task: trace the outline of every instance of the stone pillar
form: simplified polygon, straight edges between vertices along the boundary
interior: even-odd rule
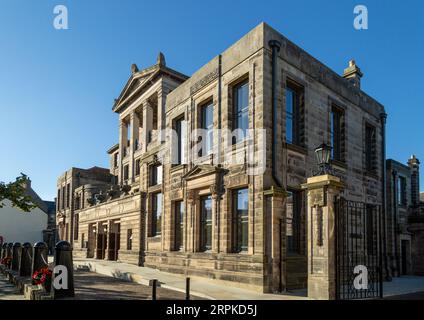
[[[270,190],[264,191],[264,196],[267,200],[266,219],[266,233],[268,238],[265,242],[267,243],[266,256],[267,264],[268,268],[265,272],[266,276],[265,293],[286,291],[286,232],[285,213],[286,211],[284,206],[285,204],[286,192],[281,188],[272,187]]]
[[[149,144],[149,137],[152,137],[153,123],[153,109],[150,102],[146,101],[143,105],[143,151],[144,153],[147,149],[147,145]]]
[[[55,252],[54,261],[55,269],[64,269],[59,273],[53,272],[52,283],[52,287],[53,295],[54,299],[66,297],[74,297],[74,287],[73,268],[72,249],[71,244],[65,241],[61,241],[56,244],[55,248]],[[62,288],[57,288],[54,284],[57,277],[61,277],[60,283],[62,286]],[[67,277],[65,277],[64,273],[66,269]]]
[[[186,235],[185,252],[193,252],[197,251],[194,240],[196,236],[195,232],[198,230],[195,226],[196,220],[195,218],[196,214],[196,204],[198,196],[196,190],[187,190],[186,193],[187,208],[186,219],[187,219],[186,223],[187,227],[185,231]]]
[[[337,251],[336,244],[336,229],[335,200],[340,194],[344,187],[344,185],[339,178],[331,175],[315,176],[307,179],[307,183],[302,185],[302,188],[307,190],[307,222],[308,230],[307,235],[308,257],[308,297],[313,299],[328,300],[332,300],[336,299],[336,255]]]
[[[32,245],[26,241],[20,249],[20,257],[19,272],[19,276],[31,276],[32,255]]]
[[[131,169],[129,175],[130,173],[129,179],[133,182],[134,182],[135,174],[135,167],[134,154],[136,150],[137,146],[139,142],[139,124],[140,124],[138,116],[134,110],[130,115],[131,129],[130,151],[130,161],[129,165],[130,169]]]
[[[124,176],[123,167],[122,163],[124,158],[125,150],[127,147],[127,124],[122,119],[119,124],[119,183],[123,183]]]
[[[19,252],[21,245],[19,242],[15,242],[13,245],[12,256],[11,269],[14,271],[18,271],[19,269]]]

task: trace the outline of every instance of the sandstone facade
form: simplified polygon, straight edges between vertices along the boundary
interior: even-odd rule
[[[78,201],[72,214],[78,217],[77,233],[73,225],[75,221],[65,208],[58,207],[62,238],[75,233],[74,250],[76,256],[116,260],[192,276],[201,276],[223,281],[232,281],[231,285],[248,287],[254,290],[269,292],[305,287],[307,283],[307,198],[301,186],[316,168],[315,148],[324,142],[334,145],[332,166],[345,187],[342,196],[348,199],[379,205],[383,204],[383,130],[385,123],[384,107],[360,89],[361,72],[353,60],[341,77],[266,24],[261,24],[189,77],[167,67],[164,56],[160,54],[155,65],[140,71],[136,65],[131,66],[132,74],[112,108],[119,116],[119,142],[108,151],[110,158],[110,181],[105,180],[74,183],[74,174],[59,179],[58,187],[71,183],[72,202]],[[233,129],[240,125],[238,119],[247,119],[248,128],[257,130],[246,140],[233,142],[232,137],[215,133],[206,139],[211,146],[211,153],[191,152],[199,140],[191,134],[206,123],[215,129]],[[287,104],[296,102],[296,110],[290,119]],[[246,101],[246,110],[238,110],[241,93]],[[258,164],[264,164],[264,170],[251,174],[252,168],[259,168]],[[241,161],[225,162],[230,154]],[[179,136],[174,136],[165,129],[177,129]],[[295,118],[295,130],[287,123]],[[243,112],[247,112],[247,118],[237,118]],[[185,120],[183,131],[180,120]]]

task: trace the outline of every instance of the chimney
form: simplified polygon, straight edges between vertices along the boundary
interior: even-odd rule
[[[412,203],[414,206],[419,204],[420,202],[420,189],[419,174],[419,170],[420,162],[416,157],[415,155],[412,155],[408,161],[408,166],[410,167],[411,173],[411,199]]]
[[[356,64],[355,60],[350,60],[349,63],[349,67],[344,70],[343,77],[349,81],[353,86],[359,89],[360,89],[361,85],[361,79],[363,75],[360,69]]]

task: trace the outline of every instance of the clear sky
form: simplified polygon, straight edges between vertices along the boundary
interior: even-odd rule
[[[140,69],[154,64],[158,51],[164,51],[168,66],[189,75],[232,44],[262,21],[266,22],[340,74],[353,57],[364,73],[362,89],[385,105],[388,115],[388,157],[405,162],[413,152],[422,160],[424,173],[424,80],[424,1],[364,0],[359,1],[343,0],[250,1],[246,0],[220,1],[157,0],[151,1],[40,0],[36,1],[0,0],[0,180],[9,182],[23,171],[31,177],[35,191],[46,201],[55,198],[57,176],[71,167],[108,166],[107,149],[118,141],[118,117],[111,110],[113,102],[130,76],[130,64],[137,63]],[[369,12],[369,30],[358,31],[353,28],[353,8],[359,4],[367,5]],[[68,8],[69,30],[56,30],[53,26],[53,8],[61,3]],[[422,173],[422,189],[424,189],[424,177]]]

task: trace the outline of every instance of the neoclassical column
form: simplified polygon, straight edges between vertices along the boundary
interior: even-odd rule
[[[131,169],[129,173],[129,179],[133,182],[134,182],[135,176],[135,163],[134,156],[136,145],[138,140],[139,128],[140,122],[137,114],[134,110],[130,115],[131,130],[130,149],[130,162],[129,166]]]
[[[185,231],[185,236],[187,245],[185,249],[186,252],[197,252],[196,239],[198,239],[196,233],[198,232],[198,228],[196,226],[197,221],[196,216],[196,204],[198,196],[196,190],[186,190],[187,211],[186,215],[187,223],[187,227]]]
[[[336,256],[337,252],[336,241],[336,222],[335,201],[340,195],[344,187],[344,185],[339,178],[331,175],[322,175],[306,179],[308,182],[301,187],[307,191],[307,222],[308,230],[307,235],[308,257],[308,297],[313,299],[326,300],[332,300],[336,299]]]
[[[212,215],[213,213],[212,220],[213,229],[212,238],[212,252],[216,253],[220,253],[220,244],[221,222],[221,210],[220,206],[222,195],[222,188],[215,182],[210,188],[212,200]]]
[[[126,146],[127,148],[127,124],[122,120],[120,120],[119,127],[119,179],[118,179],[120,184],[123,184],[123,169],[122,162],[124,157],[125,151]]]
[[[149,101],[145,101],[143,104],[143,116],[142,123],[143,121],[142,144],[142,148],[143,152],[146,152],[148,143],[149,143],[149,135],[151,135],[152,126],[153,118],[153,112],[152,107]]]

